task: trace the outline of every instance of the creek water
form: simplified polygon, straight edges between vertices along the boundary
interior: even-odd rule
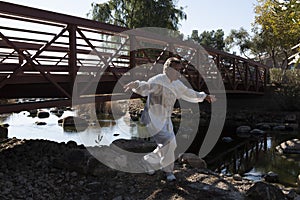
[[[99,121],[101,128],[90,125],[85,131],[79,132],[68,132],[58,125],[58,120],[68,116],[75,116],[75,111],[65,111],[61,117],[51,113],[49,118],[40,119],[36,117],[31,117],[27,111],[23,111],[23,112],[11,114],[5,117],[0,118],[0,123],[9,124],[8,131],[8,137],[10,138],[15,137],[21,139],[42,139],[60,142],[74,141],[78,144],[83,144],[87,146],[104,145],[108,145],[114,140],[123,138],[124,139],[128,139],[136,137],[139,135],[137,127],[134,122],[125,117],[115,120],[104,118]],[[267,139],[267,147],[264,151],[262,147],[253,157],[248,160],[232,160],[230,152],[217,162],[207,166],[213,170],[219,168],[221,172],[227,174],[242,173],[242,176],[254,181],[262,179],[263,174],[273,171],[279,175],[280,182],[286,185],[295,186],[296,180],[300,170],[300,155],[290,155],[287,157],[282,157],[276,153],[275,147],[282,142],[294,138],[300,138],[298,132],[276,132],[269,135]],[[235,140],[232,142],[227,143],[221,140],[215,145],[215,146],[211,153],[207,156],[207,159],[219,155],[229,149],[233,149],[239,144],[243,142],[242,140]],[[235,168],[223,164],[231,162],[235,162]],[[46,125],[37,125],[36,122],[46,122]],[[236,166],[240,166],[240,169],[236,169]],[[238,151],[231,151],[234,152],[236,155]],[[239,155],[243,154],[242,151]]]
[[[265,145],[263,140],[259,141],[254,141],[248,142],[244,139],[237,139],[229,143],[220,140],[206,158],[208,160],[218,157],[218,155],[223,154],[217,161],[207,166],[211,169],[224,174],[231,175],[235,173],[239,173],[245,178],[255,181],[262,180],[263,176],[270,172],[278,173],[279,183],[287,186],[296,187],[297,178],[300,170],[300,154],[292,154],[280,155],[277,153],[276,146],[285,141],[296,138],[300,139],[299,132],[289,132],[283,131],[281,132],[269,132]],[[229,150],[232,150],[227,153],[223,153]],[[247,151],[247,160],[245,157]]]
[[[122,138],[127,139],[134,137],[137,131],[135,127],[130,124],[126,123],[123,117],[117,120],[113,120],[104,118],[99,121],[101,129],[95,127],[91,124],[85,131],[77,132],[73,132],[65,131],[61,125],[60,127],[57,120],[62,119],[68,116],[75,116],[75,111],[65,111],[60,117],[54,114],[50,114],[48,118],[41,119],[35,116],[33,118],[28,111],[23,111],[19,113],[14,113],[1,120],[4,125],[5,123],[9,124],[8,131],[8,137],[10,138],[15,137],[21,139],[41,139],[54,141],[59,142],[63,142],[74,141],[78,144],[84,144],[85,146],[108,145],[114,140]],[[46,125],[37,125],[37,122],[46,122]],[[50,111],[46,109],[42,109],[48,112]]]

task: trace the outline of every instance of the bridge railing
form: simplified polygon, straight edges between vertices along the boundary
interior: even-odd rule
[[[99,66],[106,65],[113,67],[128,67],[129,63],[129,59],[123,59],[122,56],[128,56],[130,51],[127,35],[118,34],[128,29],[120,27],[71,16],[46,11],[4,2],[0,2],[0,18],[1,22],[0,31],[0,87],[6,97],[29,97],[34,96],[35,91],[30,91],[34,84],[41,86],[46,83],[52,86],[47,93],[39,92],[40,97],[51,97],[56,94],[59,97],[71,97],[74,81],[77,75],[79,68],[87,73],[92,73],[98,70]],[[13,85],[19,85],[15,88]]]
[[[267,80],[267,66],[238,56],[206,47],[205,49],[208,51],[217,66],[219,70],[222,75],[225,86],[228,93],[257,93],[263,94],[266,86]]]

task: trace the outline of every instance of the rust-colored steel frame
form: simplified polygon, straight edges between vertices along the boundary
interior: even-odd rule
[[[193,66],[216,65],[221,74],[227,93],[248,93],[263,94],[266,83],[267,68],[262,65],[240,57],[205,47],[200,47],[194,44],[188,45],[184,42],[175,42],[171,39],[165,38],[163,39],[153,34],[147,33],[140,35],[125,28],[71,16],[9,3],[0,2],[0,20],[7,22],[21,22],[29,26],[20,27],[11,23],[2,23],[0,27],[0,98],[10,99],[15,98],[50,98],[54,101],[49,100],[42,102],[0,106],[0,113],[10,112],[42,107],[51,107],[57,105],[70,105],[75,86],[81,95],[88,95],[92,84],[98,83],[96,93],[106,96],[95,98],[99,101],[107,101],[117,81],[129,70],[143,64],[149,64],[151,69],[156,63],[162,63],[168,56],[176,55],[178,48],[187,52],[184,58],[193,62],[186,62],[187,69],[184,75],[194,89],[203,90],[206,86],[203,75],[198,73]],[[160,50],[153,51],[142,48],[141,41],[155,43],[161,46]],[[204,62],[197,54],[205,50],[214,63]],[[75,80],[79,80],[76,86],[74,84]],[[213,72],[207,76],[213,76]]]

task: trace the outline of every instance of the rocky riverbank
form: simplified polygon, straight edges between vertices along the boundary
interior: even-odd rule
[[[145,199],[216,199],[230,199],[234,200],[243,199],[300,199],[300,198],[293,189],[289,189],[263,182],[256,183],[244,179],[237,175],[231,177],[227,177],[214,173],[207,169],[203,169],[192,167],[191,163],[176,162],[175,169],[176,181],[170,183],[165,181],[163,173],[159,171],[153,176],[141,173],[135,174],[117,171],[105,166],[92,157],[82,145],[78,145],[74,142],[63,143],[59,143],[43,140],[22,140],[14,138],[5,140],[0,143],[0,199],[101,199],[112,199],[116,200]]]

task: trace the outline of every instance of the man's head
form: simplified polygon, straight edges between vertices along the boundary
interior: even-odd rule
[[[180,75],[184,68],[181,62],[181,60],[175,57],[169,57],[164,64],[164,68],[163,70],[164,74],[166,74],[171,81],[173,81],[179,79]]]

